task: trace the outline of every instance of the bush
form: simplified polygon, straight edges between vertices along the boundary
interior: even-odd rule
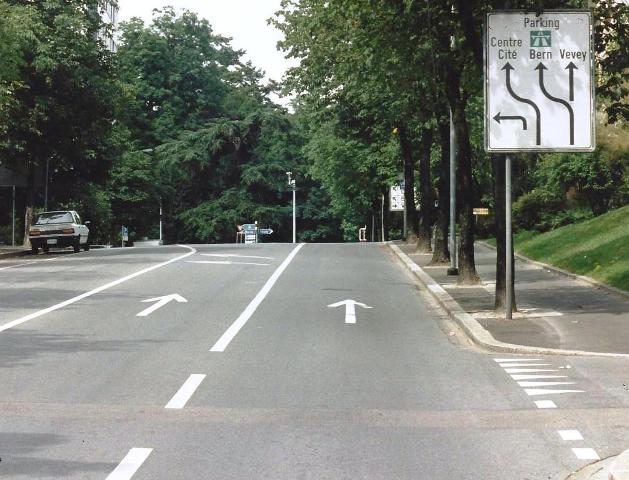
[[[563,200],[553,193],[541,188],[538,188],[522,195],[518,199],[513,205],[513,218],[515,229],[527,230],[536,229],[542,224],[542,219],[546,223],[549,216],[554,215],[564,210],[565,205]]]

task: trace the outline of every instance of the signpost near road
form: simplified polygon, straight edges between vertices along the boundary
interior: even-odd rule
[[[590,11],[545,11],[538,15],[532,12],[514,11],[499,11],[487,14],[485,29],[485,146],[487,151],[506,153],[505,173],[506,231],[506,319],[512,319],[512,231],[511,154],[519,152],[589,152],[595,149],[595,121],[591,15]]]

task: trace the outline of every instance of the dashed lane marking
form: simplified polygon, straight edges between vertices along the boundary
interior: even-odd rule
[[[559,370],[555,369],[545,369],[523,368],[506,368],[505,370],[506,372],[511,374],[520,373],[527,373],[546,372],[556,372]]]
[[[551,366],[552,366],[552,364],[544,363],[503,363],[499,365],[504,368],[513,368],[530,367]]]
[[[583,460],[599,460],[600,458],[596,451],[591,448],[572,448],[573,453],[578,459]]]
[[[557,408],[557,405],[551,400],[537,400],[539,401],[534,401],[535,405],[540,409],[553,409]]]
[[[549,375],[527,374],[523,375],[519,374],[514,374],[510,377],[516,381],[521,380],[526,380],[545,379],[549,379],[568,378],[568,376],[564,375]]]
[[[541,389],[524,389],[525,393],[530,396],[549,395],[559,394],[576,393],[584,393],[584,390],[563,390]]]
[[[177,392],[167,404],[164,408],[171,409],[180,409],[184,407],[202,382],[206,378],[206,374],[192,374],[180,388]]]
[[[519,358],[497,358],[493,360],[497,363],[510,362],[520,362],[525,361],[529,362],[536,361],[541,361],[541,359],[537,359]]]
[[[566,441],[579,441],[584,440],[584,439],[581,433],[577,430],[558,430],[558,433],[563,440]]]
[[[153,450],[152,448],[132,448],[117,467],[109,474],[106,480],[130,480],[137,471],[146,460]]]
[[[561,385],[572,385],[576,383],[577,382],[553,382],[531,381],[518,381],[518,385],[522,387],[547,387]]]

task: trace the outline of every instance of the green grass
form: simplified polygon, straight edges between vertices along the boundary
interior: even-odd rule
[[[585,275],[629,292],[629,206],[625,206],[589,220],[575,224],[565,226],[542,234],[530,231],[520,232],[514,236],[515,251],[530,258],[579,274]],[[495,239],[489,239],[488,243],[495,245]]]

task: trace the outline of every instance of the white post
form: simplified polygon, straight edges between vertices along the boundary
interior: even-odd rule
[[[384,244],[385,240],[384,221],[384,194],[382,194],[381,199],[381,240]]]
[[[457,260],[456,227],[456,146],[457,142],[453,119],[452,111],[450,108],[450,176],[449,180],[450,194],[450,239],[449,246],[451,262],[450,268],[448,270],[448,275],[458,275]]]
[[[506,259],[505,272],[506,291],[505,308],[506,319],[511,321],[512,317],[513,276],[512,265],[513,248],[512,241],[512,191],[511,179],[512,163],[511,155],[507,154],[505,166],[505,220],[506,242],[505,255]]]

